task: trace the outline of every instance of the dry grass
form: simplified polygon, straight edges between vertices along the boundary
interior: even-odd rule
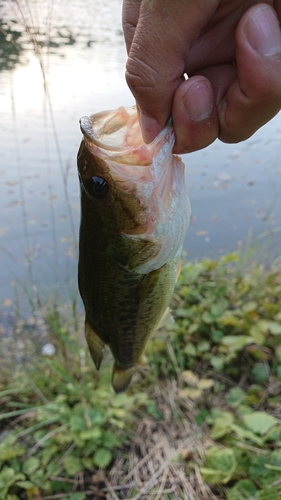
[[[103,499],[108,500],[184,500],[220,500],[202,480],[199,469],[201,460],[204,456],[206,447],[210,444],[210,439],[202,433],[202,429],[197,426],[194,420],[195,407],[191,401],[186,401],[186,406],[179,409],[177,398],[177,386],[175,380],[161,392],[161,387],[157,387],[154,399],[163,416],[161,420],[157,421],[153,418],[148,416],[139,420],[138,426],[127,448],[120,451],[107,475],[104,471],[99,471],[90,477],[84,477],[84,492],[93,500]],[[189,464],[192,460],[193,466],[189,468]],[[47,498],[54,500],[55,496]]]

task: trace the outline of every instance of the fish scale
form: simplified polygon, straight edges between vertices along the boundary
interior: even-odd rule
[[[120,392],[127,388],[134,372],[143,362],[143,352],[150,336],[157,327],[169,305],[177,278],[181,251],[190,216],[190,207],[184,180],[184,166],[180,159],[172,154],[174,134],[170,123],[149,146],[142,141],[136,108],[132,107],[100,113],[81,119],[81,129],[84,135],[78,154],[78,167],[81,189],[81,216],[79,248],[78,280],[80,293],[85,307],[85,335],[93,361],[98,369],[102,360],[104,344],[108,345],[114,357],[112,384],[115,391]]]

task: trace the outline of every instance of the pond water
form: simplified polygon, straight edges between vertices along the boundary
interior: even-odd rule
[[[16,303],[23,310],[29,298],[54,294],[76,294],[77,245],[79,226],[79,188],[76,170],[76,156],[81,138],[78,118],[106,109],[132,105],[133,99],[125,83],[124,74],[126,55],[121,26],[121,0],[37,0],[2,0],[0,7],[0,170],[1,174],[0,195],[0,248],[1,256],[0,279],[0,309],[12,307]],[[185,244],[189,259],[199,259],[206,256],[217,258],[222,254],[236,249],[250,240],[261,253],[262,259],[268,262],[280,256],[281,226],[280,222],[281,196],[281,157],[280,152],[281,118],[281,113],[247,141],[237,145],[225,145],[218,141],[203,151],[183,156],[193,215]]]

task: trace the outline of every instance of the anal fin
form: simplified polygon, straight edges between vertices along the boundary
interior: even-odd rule
[[[115,363],[113,368],[112,381],[112,385],[114,390],[117,394],[125,391],[128,387],[131,381],[132,376],[134,372],[134,368],[122,369],[117,368]]]
[[[160,329],[168,324],[173,324],[175,321],[173,316],[169,307],[167,307],[156,328],[156,330]]]
[[[104,346],[105,344],[95,332],[86,317],[85,324],[85,335],[89,350],[97,370],[99,370],[103,357]]]

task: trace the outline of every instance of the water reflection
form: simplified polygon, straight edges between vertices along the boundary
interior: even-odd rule
[[[60,0],[56,1],[4,0],[0,9],[3,40],[1,58],[0,105],[1,112],[0,133],[0,173],[2,181],[0,187],[0,248],[2,265],[0,271],[0,305],[13,303],[16,291],[20,307],[36,295],[35,288],[40,289],[39,297],[47,297],[50,293],[62,295],[76,294],[77,243],[79,222],[79,189],[76,170],[76,155],[81,138],[78,121],[80,117],[100,110],[132,105],[133,100],[124,80],[126,55],[121,28],[121,0]],[[200,258],[206,255],[217,258],[220,253],[236,249],[239,241],[246,241],[250,230],[260,243],[272,243],[272,250],[267,255],[269,259],[279,255],[281,202],[280,197],[281,174],[280,155],[281,120],[280,115],[247,142],[237,145],[227,145],[217,142],[205,150],[184,157],[193,214],[192,223],[187,236],[186,245],[190,258]]]
[[[0,19],[0,71],[7,70],[13,70],[17,64],[24,60],[22,57],[24,49],[21,43],[21,37],[22,33],[12,27],[15,21],[11,21],[11,28],[4,22]]]

